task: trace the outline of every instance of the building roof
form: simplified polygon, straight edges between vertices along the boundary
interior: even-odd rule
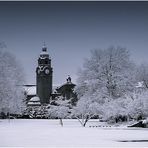
[[[47,51],[47,47],[43,47],[42,50],[42,52],[40,54],[40,58],[42,59],[49,58],[49,55]]]
[[[41,105],[41,103],[39,102],[28,102],[28,105]]]
[[[24,89],[26,93],[27,97],[29,95],[33,96],[31,95],[36,95],[36,86],[25,86]],[[56,86],[51,87],[53,88],[52,92],[56,92],[57,86]]]
[[[41,105],[39,97],[35,96],[36,97],[32,97],[27,104],[30,105]]]
[[[32,97],[29,102],[35,102],[40,101],[39,97],[35,96],[36,97]]]
[[[25,86],[24,89],[26,93],[26,95],[36,95],[36,86]]]
[[[62,85],[56,88],[56,90],[60,90],[68,86],[71,86],[69,87],[74,88],[76,85],[71,82],[66,82],[68,83],[65,83]]]

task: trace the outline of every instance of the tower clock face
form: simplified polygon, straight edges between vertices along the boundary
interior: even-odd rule
[[[49,69],[45,69],[45,74],[49,74]]]

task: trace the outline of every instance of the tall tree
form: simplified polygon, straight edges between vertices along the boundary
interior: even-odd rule
[[[20,85],[22,85],[24,81],[24,77],[22,68],[17,60],[16,60],[15,56],[1,48],[0,49],[0,112],[5,112],[5,113],[9,112],[12,113],[16,113],[20,112],[24,104],[23,101],[24,97],[23,90]]]
[[[130,93],[134,90],[136,81],[135,80],[135,67],[134,63],[131,62],[128,50],[124,48],[119,47],[115,48],[116,47],[111,47],[109,48],[104,50],[98,49],[100,50],[92,50],[91,52],[91,56],[90,58],[85,60],[83,67],[79,72],[78,79],[78,85],[76,89],[78,94],[79,100],[79,102],[82,98],[86,102],[90,97],[93,104],[95,102],[101,105],[103,105],[106,103],[111,101],[125,96]],[[88,105],[92,105],[91,103]]]

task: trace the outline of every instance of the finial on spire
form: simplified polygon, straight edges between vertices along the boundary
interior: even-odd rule
[[[47,48],[44,40],[42,51],[45,52],[47,51]]]
[[[46,44],[44,40],[43,45],[43,47],[46,47]]]

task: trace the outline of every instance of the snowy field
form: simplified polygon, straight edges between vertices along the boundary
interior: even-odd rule
[[[63,120],[64,125],[62,128],[59,123],[60,123],[59,120],[39,120],[14,119],[9,120],[0,120],[0,147],[148,147],[148,129],[138,128],[128,128],[124,126],[120,127],[103,127],[104,124],[99,122],[96,120],[91,120],[85,128],[81,126],[79,122],[76,120]],[[102,127],[97,127],[93,128],[88,126],[98,125],[96,126],[100,125],[103,124]]]

